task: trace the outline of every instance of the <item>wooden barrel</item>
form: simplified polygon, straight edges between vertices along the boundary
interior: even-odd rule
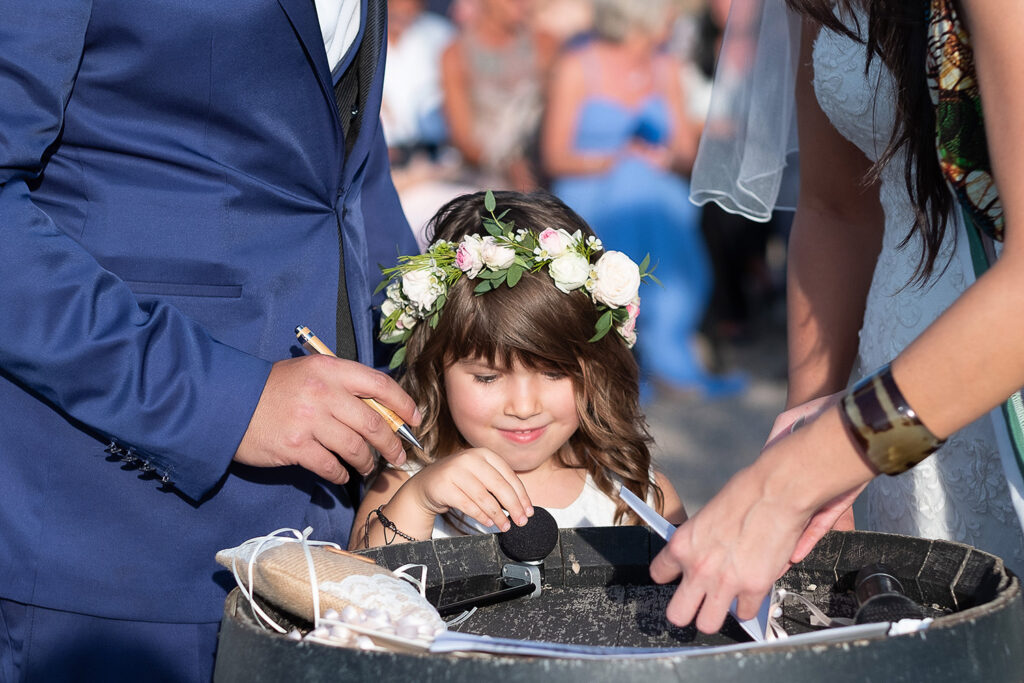
[[[880,561],[894,571],[908,595],[935,619],[928,630],[902,635],[852,639],[828,644],[778,646],[769,650],[753,650],[682,657],[671,650],[733,644],[750,640],[731,618],[719,633],[705,636],[692,627],[674,628],[663,615],[675,586],[653,586],[647,573],[650,560],[664,544],[644,527],[560,529],[558,546],[544,561],[544,588],[540,596],[483,607],[456,630],[507,638],[602,646],[667,649],[665,657],[597,660],[480,655],[422,654],[364,651],[295,641],[260,627],[236,589],[229,595],[221,628],[215,675],[217,683],[268,683],[272,681],[519,681],[533,683],[540,681],[699,681],[703,683],[749,680],[760,683],[827,680],[836,683],[990,680],[1024,681],[1024,610],[1019,581],[995,556],[961,544],[870,532],[831,532],[808,557],[780,579],[779,586],[804,595],[830,616],[852,617],[857,607],[852,591],[854,576],[863,566]],[[395,545],[363,552],[391,570],[407,563],[426,564],[430,598],[438,605],[457,601],[501,573],[505,561],[493,536],[477,536]],[[812,630],[805,612],[787,607],[782,625],[791,634]]]

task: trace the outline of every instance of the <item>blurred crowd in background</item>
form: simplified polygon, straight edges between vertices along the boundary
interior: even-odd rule
[[[649,401],[661,392],[688,393],[708,400],[736,395],[748,386],[744,373],[730,364],[729,346],[753,341],[761,314],[781,300],[786,222],[784,216],[765,224],[751,222],[710,205],[699,208],[688,202],[688,182],[709,101],[717,53],[730,7],[730,0],[389,0],[389,47],[381,113],[397,190],[421,248],[431,241],[427,223],[436,210],[458,194],[485,189],[548,190],[557,195],[591,224],[608,249],[622,250],[638,262],[650,253],[663,287],[644,286],[637,353],[643,376],[643,397]]]

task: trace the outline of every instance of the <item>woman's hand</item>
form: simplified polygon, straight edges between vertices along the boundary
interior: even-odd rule
[[[764,447],[769,447],[777,440],[795,431],[808,422],[814,419],[828,408],[838,403],[846,392],[840,391],[830,395],[816,398],[786,410],[778,415],[775,420]]]
[[[737,615],[742,619],[753,618],[773,583],[823,535],[874,474],[847,437],[836,408],[829,408],[801,429],[776,439],[751,466],[737,473],[712,501],[676,531],[666,548],[652,561],[650,571],[655,582],[666,583],[682,576],[681,583],[667,609],[667,617],[673,624],[686,625],[696,617],[696,628],[708,634],[720,629],[731,602],[737,598]]]

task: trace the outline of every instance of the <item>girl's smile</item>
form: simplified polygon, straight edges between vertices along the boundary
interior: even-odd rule
[[[502,457],[516,472],[529,472],[545,464],[569,439],[579,426],[573,381],[561,372],[527,368],[518,363],[509,368],[496,368],[479,359],[463,359],[445,369],[445,385],[449,411],[456,427],[470,446],[490,449]]]

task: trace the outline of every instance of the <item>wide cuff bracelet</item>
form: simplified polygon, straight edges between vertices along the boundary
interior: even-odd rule
[[[945,442],[936,437],[922,422],[903,396],[892,375],[890,365],[886,364],[873,374],[859,381],[844,397],[840,405],[840,412],[844,424],[860,449],[879,472],[891,475],[895,475],[906,471],[937,450]]]

